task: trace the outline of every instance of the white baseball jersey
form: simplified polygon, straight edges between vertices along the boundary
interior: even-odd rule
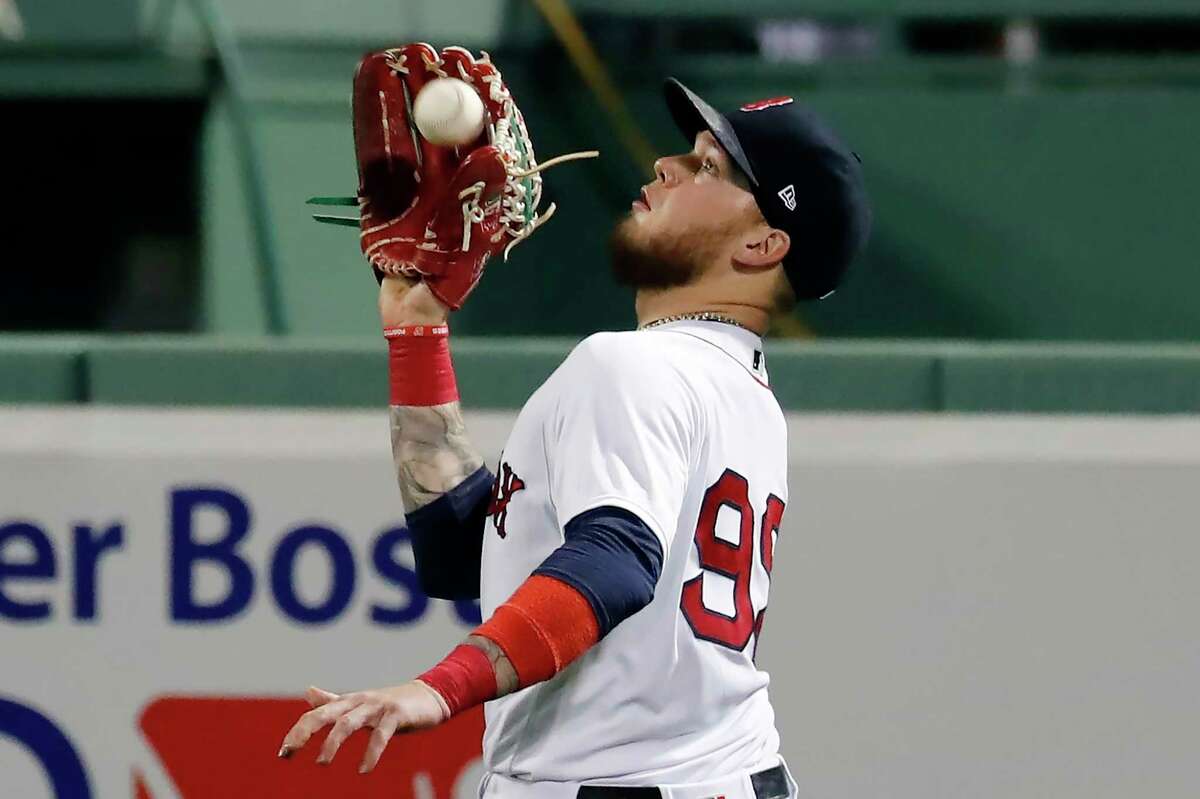
[[[484,532],[481,605],[486,619],[563,540],[564,525],[582,511],[612,505],[637,514],[661,541],[664,563],[652,603],[616,626],[606,637],[555,678],[487,704],[484,758],[487,770],[518,779],[639,785],[687,783],[775,764],[779,742],[767,693],[769,678],[752,660],[767,600],[774,547],[787,496],[785,420],[768,383],[760,339],[751,332],[722,322],[680,321],[645,330],[596,334],[584,340],[528,401],[520,413],[500,459],[491,515]]]

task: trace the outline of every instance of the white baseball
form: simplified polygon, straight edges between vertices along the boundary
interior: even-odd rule
[[[425,85],[418,93],[413,106],[413,117],[419,131],[423,137],[431,143],[440,146],[457,146],[475,140],[483,130],[486,118],[484,105],[474,89],[467,83],[456,78],[436,78]]]

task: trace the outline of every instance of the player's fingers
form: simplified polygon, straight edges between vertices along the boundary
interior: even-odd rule
[[[377,725],[370,738],[359,772],[368,773],[377,765],[390,739],[395,733],[399,723],[399,716],[393,712],[385,715]]]
[[[316,762],[323,765],[328,764],[336,754],[340,747],[348,737],[367,723],[369,719],[379,713],[379,706],[369,702],[364,702],[343,715],[336,722],[326,738]]]
[[[319,707],[330,702],[338,699],[339,695],[319,688],[315,686],[310,686],[305,693],[305,697],[310,706],[314,708]]]
[[[328,703],[303,714],[285,736],[278,754],[285,758],[290,756],[292,752],[303,747],[312,735],[321,728],[332,722],[342,714],[358,704],[359,700],[355,698],[347,697]]]

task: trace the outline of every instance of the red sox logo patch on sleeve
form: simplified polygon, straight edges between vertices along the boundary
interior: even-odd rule
[[[525,488],[525,483],[512,469],[508,463],[502,461],[499,473],[494,480],[491,500],[487,512],[492,519],[498,534],[502,538],[506,538],[507,534],[505,527],[509,503],[514,493]]]
[[[743,105],[740,110],[744,112],[752,112],[790,104],[794,102],[793,97],[780,96],[761,100]]]

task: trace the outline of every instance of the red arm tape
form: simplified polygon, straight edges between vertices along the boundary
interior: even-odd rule
[[[525,581],[505,604],[486,622],[474,631],[473,635],[486,637],[502,649],[517,673],[519,689],[551,678],[599,641],[600,629],[591,605],[576,589],[556,579],[542,575],[534,575]],[[497,696],[496,670],[483,650],[469,644],[459,646],[440,663],[418,678],[443,696],[453,715]]]
[[[515,669],[522,688],[551,678],[599,641],[600,629],[591,605],[578,590],[554,578],[535,574],[525,581],[504,605],[473,633],[492,640],[502,649]]]

